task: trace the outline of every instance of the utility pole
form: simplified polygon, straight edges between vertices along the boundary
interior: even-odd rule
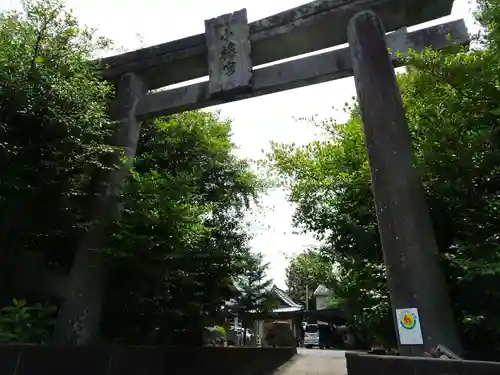
[[[306,311],[310,310],[309,309],[308,306],[309,308],[309,298],[308,285],[306,285],[305,288],[305,297]]]

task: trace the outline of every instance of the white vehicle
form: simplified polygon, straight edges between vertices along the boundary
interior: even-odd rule
[[[311,348],[314,346],[319,346],[319,329],[318,324],[308,324],[305,326],[304,333],[304,346],[307,348]]]

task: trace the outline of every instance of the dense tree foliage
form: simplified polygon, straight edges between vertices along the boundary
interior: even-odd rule
[[[53,2],[26,3],[26,13],[7,12],[0,15],[0,62],[1,66],[0,89],[1,112],[0,135],[0,212],[1,218],[0,235],[2,258],[7,264],[27,250],[36,251],[43,249],[50,253],[60,253],[62,258],[69,256],[68,245],[80,235],[82,226],[88,218],[85,207],[88,200],[87,191],[93,174],[97,169],[105,168],[100,159],[111,149],[102,141],[109,135],[110,123],[106,113],[105,97],[110,91],[108,84],[96,80],[88,63],[93,51],[103,45],[95,40],[91,31],[79,27],[75,18],[62,12],[61,4]]]
[[[96,37],[94,31],[80,26],[74,16],[67,12],[58,0],[28,2],[23,13],[8,12],[0,14],[0,114],[0,262],[0,306],[9,305],[13,297],[27,298],[28,303],[7,307],[4,313],[15,311],[29,319],[35,315],[29,303],[48,302],[57,305],[70,301],[70,315],[80,317],[98,328],[102,310],[101,335],[104,339],[138,343],[171,340],[173,331],[189,328],[201,334],[201,327],[214,316],[230,293],[231,279],[243,273],[248,256],[249,235],[243,219],[244,212],[261,189],[261,183],[250,170],[248,163],[235,157],[230,139],[231,125],[214,113],[193,112],[163,118],[144,124],[135,160],[128,172],[120,195],[121,213],[113,222],[99,222],[95,215],[105,191],[106,176],[123,167],[114,161],[119,151],[111,143],[115,123],[108,118],[107,100],[113,97],[113,88],[96,77],[91,61],[96,51],[109,45],[106,40]],[[75,339],[70,331],[88,323],[63,319],[59,313],[59,342],[88,343],[96,339],[94,331],[85,327],[81,330],[85,335]],[[91,310],[77,299],[84,299],[74,285],[89,290],[95,304]],[[17,341],[41,341],[41,335],[23,335]],[[13,337],[8,324],[0,328],[1,337]],[[91,258],[75,273],[75,264],[86,256]],[[101,240],[89,239],[98,227]],[[49,308],[43,316],[51,318]]]
[[[442,51],[427,51],[406,55],[407,71],[398,77],[414,146],[416,160],[430,208],[442,261],[465,348],[498,347],[500,326],[500,295],[499,291],[500,263],[499,209],[500,199],[500,137],[499,42],[500,2],[496,0],[480,1],[478,17],[488,32],[479,50],[472,51],[455,47]],[[314,142],[304,147],[274,144],[270,159],[271,165],[291,188],[290,200],[298,204],[294,219],[297,225],[316,234],[322,242],[321,254],[332,264],[337,264],[339,275],[330,286],[345,308],[351,312],[353,323],[371,338],[394,343],[394,334],[384,268],[370,183],[370,178],[360,118],[354,107],[351,118],[342,125],[329,120],[320,124],[328,140]]]
[[[332,265],[317,251],[310,249],[310,250],[292,257],[286,270],[286,282],[288,293],[292,299],[296,302],[306,306],[306,299],[309,300],[317,287],[322,284],[324,285],[331,284],[333,274]]]
[[[235,285],[239,291],[239,295],[236,300],[237,307],[236,309],[245,329],[251,328],[255,317],[258,317],[269,312],[272,308],[277,307],[278,303],[277,299],[272,292],[272,280],[268,279],[267,275],[268,263],[264,263],[262,254],[253,254],[248,258],[245,270],[236,279]]]
[[[238,290],[238,294],[236,298],[235,305],[232,310],[237,313],[244,329],[243,335],[244,345],[247,339],[247,329],[251,329],[255,320],[269,314],[271,310],[279,305],[278,300],[272,290],[273,281],[267,277],[267,271],[269,264],[264,262],[263,254],[253,254],[246,259],[244,269],[239,276],[235,278],[235,286]]]
[[[234,147],[229,138],[231,123],[218,120],[217,115],[199,112],[191,112],[160,119],[144,125],[133,171],[128,180],[123,201],[124,211],[122,219],[116,224],[109,252],[112,275],[109,287],[114,299],[107,304],[106,326],[113,331],[112,335],[137,340],[158,329],[167,332],[182,327],[188,320],[193,328],[205,316],[211,316],[219,310],[223,301],[231,297],[232,279],[244,272],[249,254],[248,244],[249,236],[242,224],[244,209],[257,192],[259,184],[245,162],[234,157],[231,153]]]

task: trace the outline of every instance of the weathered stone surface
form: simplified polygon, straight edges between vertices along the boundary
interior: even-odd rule
[[[94,347],[51,347],[34,345],[20,346],[14,345],[10,346],[0,346],[0,365],[1,375],[178,375],[198,375],[214,373],[228,375],[256,375],[271,374],[279,367],[293,357],[296,352],[295,348],[279,348],[275,349],[253,348],[180,347],[172,346],[150,347],[108,347],[104,346]]]
[[[19,348],[19,359],[17,367],[13,375],[69,375],[105,375],[108,373],[109,357],[107,353],[97,348],[61,347],[46,347],[34,345]]]
[[[391,33],[386,35],[386,41],[391,52],[401,51],[401,53],[410,49],[417,51],[421,51],[426,47],[432,47],[436,49],[443,48],[450,43],[442,43],[449,40],[450,36],[454,42],[462,44],[471,41],[464,21],[460,20],[436,25],[432,27],[418,30],[417,32],[408,33],[406,27],[397,30]],[[437,42],[442,45],[437,46]]]
[[[440,267],[438,251],[430,217],[419,175],[414,166],[412,143],[392,62],[388,53],[383,27],[377,15],[370,11],[363,11],[354,16],[349,24],[348,37],[352,58],[354,76],[365,134],[366,145],[371,174],[372,185],[379,230],[391,297],[391,303],[394,316],[397,309],[418,308],[423,338],[423,345],[399,345],[399,352],[404,355],[420,356],[441,344],[460,354],[461,349],[443,273]]]
[[[253,71],[252,88],[250,92],[237,93],[226,98],[214,98],[210,96],[208,82],[200,83],[166,91],[158,92],[147,96],[139,102],[137,109],[137,117],[144,118],[170,114],[186,110],[191,110],[219,104],[267,94],[347,77],[352,75],[352,63],[349,48],[344,48],[256,70]],[[409,48],[420,50],[427,46],[438,49],[450,45],[449,34],[455,42],[465,44],[470,40],[463,20],[458,20],[409,33],[397,32],[387,35],[388,45],[390,49],[404,51]]]
[[[370,355],[352,352],[345,353],[347,365],[347,371],[349,375],[399,375],[403,374],[422,375],[485,375],[500,374],[500,363],[494,362],[484,362],[465,360],[447,360],[428,358],[421,358],[397,356],[384,356]]]
[[[117,131],[114,138],[115,145],[121,147],[123,151],[123,155],[128,159],[126,165],[130,166],[136,151],[141,125],[136,116],[136,109],[139,102],[145,95],[147,91],[145,84],[141,77],[135,74],[130,73],[122,76],[117,88],[117,93],[112,112],[113,119],[117,120],[121,125],[117,127]]]
[[[165,353],[164,349],[160,347],[155,348],[146,346],[140,347],[123,346],[110,349],[109,367],[106,375],[164,375],[168,374],[169,364],[164,362]]]
[[[238,90],[243,90],[251,87],[252,69],[252,63],[250,55],[251,49],[249,38],[249,32],[246,9],[243,9],[234,13],[225,15],[205,21],[206,41],[208,52],[209,82],[209,91],[211,95]]]
[[[415,25],[450,14],[454,0],[318,0],[249,24],[252,64],[256,66],[341,44],[347,41],[346,31],[349,18],[361,10],[370,9],[375,11],[381,19],[387,31],[393,31],[402,27]],[[149,90],[208,75],[207,50],[204,33],[182,39],[103,59],[100,63],[103,77],[111,81],[117,81],[122,74],[130,72],[140,73],[144,77]]]
[[[54,336],[54,343],[68,345],[66,344],[86,345],[93,341],[97,335],[102,311],[104,272],[101,250],[106,242],[106,224],[119,217],[121,209],[118,197],[122,187],[125,172],[132,163],[134,158],[140,131],[140,123],[136,116],[136,107],[141,97],[146,94],[146,89],[141,78],[133,73],[124,75],[119,82],[115,102],[111,109],[111,116],[118,121],[114,141],[121,151],[114,154],[112,164],[120,167],[106,175],[96,176],[99,193],[92,207],[92,218],[102,224],[89,227],[76,249],[74,260],[67,280],[63,304],[58,314]]]

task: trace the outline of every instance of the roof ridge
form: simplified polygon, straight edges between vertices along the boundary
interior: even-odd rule
[[[278,296],[280,298],[287,304],[291,307],[302,307],[302,305],[296,303],[285,291],[278,287],[274,284],[273,287],[273,289]]]

